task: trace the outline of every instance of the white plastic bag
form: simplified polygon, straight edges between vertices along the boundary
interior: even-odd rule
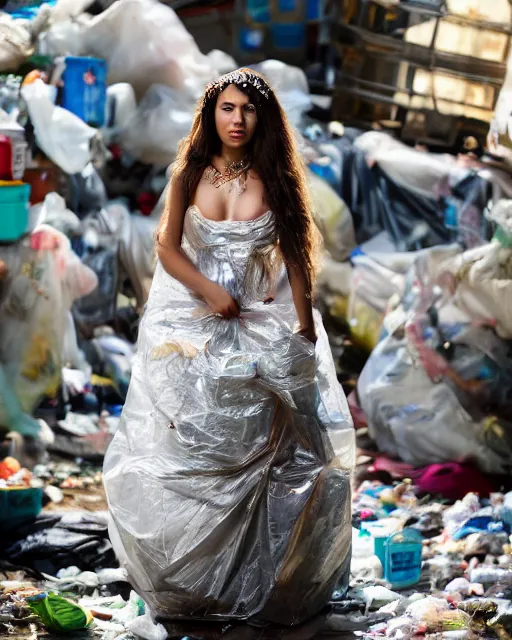
[[[137,109],[137,103],[133,87],[127,83],[118,83],[107,87],[107,110],[108,114],[112,110],[114,117],[112,122],[108,122],[102,131],[105,142],[108,146],[110,140],[117,138],[120,133],[124,131],[131,121],[136,117]]]
[[[502,229],[507,235],[512,236],[512,200],[508,199],[500,199],[495,205],[487,216],[502,228]]]
[[[277,60],[267,60],[259,64],[251,66],[252,68],[261,73],[266,77],[275,91],[292,125],[298,128],[303,114],[310,110],[312,105],[307,78],[303,70],[298,67],[291,66]]]
[[[65,201],[58,193],[49,193],[45,198],[44,202],[31,207],[31,216],[36,222],[35,226],[42,224],[46,224],[53,227],[68,236],[79,233],[81,228],[81,223],[78,217],[71,210],[67,209]]]
[[[370,434],[376,440],[379,450],[417,467],[444,462],[474,460],[483,471],[489,473],[509,473],[511,456],[504,440],[498,443],[494,441],[485,421],[474,420],[464,408],[455,392],[446,381],[433,382],[422,366],[412,355],[407,339],[388,336],[375,347],[359,378],[357,387],[361,405],[367,416]]]
[[[364,151],[370,164],[376,164],[393,180],[398,184],[427,198],[437,197],[442,184],[448,180],[453,174],[455,183],[470,172],[457,166],[456,160],[453,156],[429,153],[416,150],[393,138],[389,134],[378,131],[371,131],[363,134],[354,143],[356,147]]]
[[[56,22],[69,20],[77,17],[89,8],[89,6],[93,4],[94,0],[58,0],[52,12],[52,21]]]
[[[158,224],[157,220],[136,214],[131,214],[124,204],[113,201],[106,207],[106,214],[111,222],[119,242],[119,259],[121,267],[129,279],[135,294],[138,308],[142,308],[147,301],[153,278],[156,263],[154,235]]]
[[[371,252],[352,257],[353,268],[347,312],[347,318],[353,340],[358,344],[369,351],[374,348],[380,338],[385,312],[392,297],[402,295],[405,283],[405,270],[395,267],[385,266],[376,255]]]
[[[51,25],[49,29],[41,34],[39,38],[39,48],[40,52],[52,57],[71,55],[80,57],[83,53],[83,32],[84,26],[80,22],[68,20]]]
[[[303,70],[298,67],[292,66],[278,60],[270,59],[251,67],[264,75],[270,83],[275,91],[279,93],[284,93],[292,91],[299,91],[306,94],[309,94],[309,87],[306,75]]]
[[[162,624],[157,624],[153,622],[148,614],[136,618],[127,624],[127,628],[138,637],[142,638],[144,640],[165,640],[168,636],[166,629]]]
[[[108,9],[93,19],[87,26],[84,33],[84,47],[88,54],[107,60],[109,83],[128,82],[133,86],[138,97],[142,97],[151,84],[159,83],[184,91],[196,98],[200,97],[206,84],[215,79],[216,73],[207,57],[200,52],[193,38],[187,31],[175,13],[171,8],[153,0],[124,0],[114,4]]]
[[[207,54],[207,58],[208,58],[213,68],[215,69],[219,76],[226,74],[237,69],[239,65],[232,57],[223,51],[216,49],[214,49]]]
[[[336,294],[342,296],[348,296],[350,292],[350,287],[352,279],[352,265],[348,262],[339,262],[326,255],[323,258],[321,268],[318,275],[316,284],[319,290],[332,294]]]
[[[69,175],[82,172],[88,164],[90,156],[90,142],[96,134],[96,130],[90,127],[74,114],[60,107],[54,105],[51,98],[51,87],[47,85],[41,80],[37,80],[33,83],[22,87],[21,94],[27,105],[31,120],[33,124],[38,145],[50,159]]]
[[[465,315],[468,321],[473,321],[494,327],[498,336],[507,340],[512,339],[512,249],[503,247],[498,242],[492,242],[452,257],[439,265],[437,271],[439,275],[448,274],[452,275],[454,290],[451,305],[458,311]]]
[[[461,263],[462,270],[468,264],[467,260],[473,257],[474,261],[465,274],[464,279],[460,282],[454,299],[454,303],[474,318],[486,320],[490,319],[495,326],[497,334],[503,339],[512,339],[512,249],[499,248],[495,243],[465,254],[466,259],[465,263]],[[475,253],[469,257],[468,253]]]
[[[180,140],[189,134],[194,112],[194,102],[182,93],[165,85],[156,84],[151,86],[140,103],[138,109],[128,121],[119,135],[120,142],[124,150],[137,159],[147,164],[154,164],[164,166],[169,165],[175,158]]]

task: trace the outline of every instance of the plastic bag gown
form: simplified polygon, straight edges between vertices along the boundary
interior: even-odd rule
[[[182,248],[204,275],[224,287],[240,303],[241,317],[228,321],[214,315],[202,300],[158,266],[140,328],[137,357],[121,422],[104,460],[104,479],[111,516],[110,534],[117,556],[128,571],[131,582],[157,617],[193,619],[255,619],[292,625],[313,616],[325,606],[334,590],[348,582],[351,540],[351,506],[350,473],[354,456],[354,432],[347,404],[337,378],[321,316],[315,310],[315,321],[319,338],[316,347],[294,331],[297,320],[288,281],[276,250],[273,214],[269,212],[253,221],[214,221],[204,218],[196,207],[189,208],[185,216]]]

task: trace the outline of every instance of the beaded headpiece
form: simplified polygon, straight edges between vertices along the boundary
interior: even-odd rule
[[[247,70],[237,70],[222,76],[216,81],[209,84],[206,88],[204,98],[204,102],[216,94],[224,90],[228,85],[233,84],[239,86],[244,86],[251,85],[262,95],[268,99],[270,88],[266,82],[258,75]]]

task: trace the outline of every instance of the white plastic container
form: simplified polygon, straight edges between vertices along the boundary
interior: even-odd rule
[[[379,559],[375,554],[374,549],[374,541],[370,533],[362,529],[358,530],[354,528],[352,531],[352,548],[351,575],[352,579],[368,581],[382,578],[383,572],[383,567]]]

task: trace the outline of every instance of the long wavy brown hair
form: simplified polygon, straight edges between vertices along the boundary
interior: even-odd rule
[[[297,150],[293,130],[273,90],[262,75],[248,69],[241,70],[259,79],[268,98],[250,83],[237,81],[237,74],[229,74],[208,87],[198,106],[189,136],[182,142],[173,169],[173,180],[179,180],[184,190],[187,204],[191,204],[203,172],[211,163],[214,156],[221,154],[221,141],[217,133],[215,122],[215,111],[218,97],[230,83],[247,96],[257,111],[257,127],[253,138],[247,149],[253,170],[257,173],[264,186],[266,200],[275,217],[277,239],[280,250],[286,265],[301,270],[306,278],[309,293],[311,294],[316,270],[318,234],[312,217],[304,166]]]

